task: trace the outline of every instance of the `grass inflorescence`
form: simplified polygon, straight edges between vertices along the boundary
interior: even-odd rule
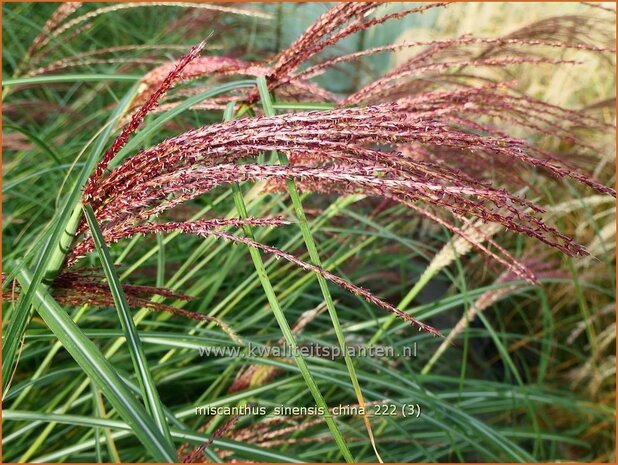
[[[482,34],[448,22],[451,11],[464,6],[441,3],[420,4],[339,3],[318,14],[311,6],[248,4],[242,6],[159,2],[153,3],[47,5],[30,18],[32,5],[4,5],[4,84],[3,385],[4,458],[11,461],[285,461],[368,462],[612,460],[613,385],[611,362],[615,323],[609,310],[615,301],[610,242],[615,241],[614,172],[610,170],[615,119],[610,93],[599,82],[575,87],[569,103],[552,101],[556,73],[576,73],[588,65],[613,79],[615,11],[603,5],[581,4],[577,13],[557,13]],[[293,358],[200,356],[204,347],[242,347],[252,344],[290,346]],[[195,415],[203,406],[272,408],[281,405],[318,408],[317,415]],[[386,344],[398,353],[419,345],[418,357],[351,357],[344,351],[348,346]],[[287,41],[285,9],[310,10],[306,25]],[[304,346],[340,347],[346,355],[338,359],[299,353]],[[446,31],[442,37],[423,36],[423,23]],[[357,409],[361,413],[338,415],[337,405]],[[145,26],[131,35],[124,33],[134,21]],[[409,31],[421,31],[413,41],[404,38]]]

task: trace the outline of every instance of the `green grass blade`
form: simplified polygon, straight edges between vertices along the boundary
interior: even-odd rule
[[[49,75],[25,77],[10,79],[6,79],[2,81],[3,87],[7,86],[20,85],[45,84],[49,83],[70,82],[89,82],[93,81],[97,82],[104,81],[123,81],[134,82],[139,80],[143,76],[139,75],[107,74],[61,74],[57,75]]]
[[[91,206],[85,204],[84,212],[90,228],[97,252],[102,264],[127,342],[135,371],[146,406],[162,434],[167,440],[170,453],[173,454],[174,448],[169,429],[158,393],[147,362],[140,338],[132,318],[128,303],[105,241]]]
[[[299,354],[297,343],[281,307],[266,271],[260,252],[256,247],[248,246],[249,252],[270,306],[286,341],[292,352],[295,361],[317,405],[328,412],[328,407],[304,359]],[[346,461],[352,463],[353,459],[349,450],[333,418],[329,415],[324,418],[340,450]],[[240,218],[247,218],[248,216],[242,193],[238,184],[233,182],[232,187],[234,201]],[[231,102],[225,109],[224,120],[232,120],[235,102]],[[247,225],[242,228],[247,237],[254,239],[254,235],[251,226]]]
[[[165,282],[165,247],[163,235],[160,232],[157,236],[157,244],[158,248],[157,259],[157,266],[156,287],[163,287]]]
[[[96,142],[74,185],[56,219],[37,261],[32,278],[33,286],[22,292],[3,340],[3,364],[2,368],[3,386],[3,395],[5,394],[16,359],[18,348],[24,332],[29,321],[31,303],[34,296],[35,291],[45,278],[49,280],[53,278],[62,264],[80,219],[81,211],[80,203],[81,190],[98,161],[117,122],[133,99],[137,91],[136,87],[127,93],[114,112]]]
[[[364,409],[366,405],[355,370],[353,362],[347,350],[345,338],[333,300],[326,279],[318,273],[316,276],[335,331],[338,342],[341,348],[359,405]],[[303,239],[310,257],[310,261],[315,265],[322,267],[317,247],[313,238],[295,182],[292,178],[286,178],[286,184],[300,228]],[[275,116],[276,112],[272,102],[265,77],[261,76],[256,79],[264,111],[266,116]],[[383,463],[376,446],[370,422],[366,413],[363,418],[370,440],[378,461]],[[277,152],[278,161],[282,165],[288,165],[288,160],[285,153]]]
[[[130,425],[122,421],[76,415],[45,413],[16,410],[5,410],[3,414],[3,419],[11,421],[26,421],[30,422],[44,420],[50,422],[55,422],[78,426],[106,428],[118,430],[112,434],[113,439],[121,439],[127,437],[130,433]],[[289,454],[281,453],[275,450],[260,447],[250,444],[246,444],[235,441],[223,439],[217,439],[213,441],[213,446],[222,448],[236,453],[240,456],[268,463],[276,462],[291,463],[302,463],[302,461]],[[55,451],[44,457],[36,457],[36,462],[53,462],[64,455],[90,449],[94,446],[94,441],[90,440],[67,448],[60,451]],[[184,431],[177,428],[172,428],[172,436],[177,439],[197,444],[201,444],[209,439],[208,435],[191,431]]]
[[[121,457],[120,457],[110,428],[106,427],[103,430],[105,438],[105,442],[109,458],[109,462],[119,463],[122,462]],[[103,398],[99,389],[94,385],[92,385],[93,407],[97,419],[104,419],[106,415]]]
[[[103,456],[101,446],[101,428],[95,426],[94,430],[95,442],[95,455],[97,463],[103,463]],[[96,411],[97,407],[97,398],[98,396],[96,386],[92,382],[91,385],[92,400],[93,410]]]
[[[115,370],[91,340],[87,338],[67,314],[41,285],[33,293],[35,298],[33,302],[34,307],[50,329],[56,336],[76,362],[103,393],[124,421],[131,426],[132,430],[155,460],[166,462],[172,462],[176,460],[175,453],[170,452],[169,446],[144,408],[128,390]],[[18,279],[23,290],[31,289],[33,285],[33,277],[27,269],[23,267]]]
[[[49,147],[47,143],[34,134],[27,130],[19,126],[15,125],[7,124],[3,124],[3,128],[7,128],[21,133],[24,135],[53,159],[57,165],[61,165],[61,161],[57,154]]]

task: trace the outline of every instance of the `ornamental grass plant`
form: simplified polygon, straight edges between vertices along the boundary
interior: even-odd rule
[[[5,461],[36,462],[472,462],[615,461],[615,10],[608,4],[564,5],[550,11],[533,3],[529,14],[514,4],[459,4],[439,3],[231,4],[154,2],[150,3],[3,4],[3,448]],[[287,346],[289,357],[257,356],[249,347]],[[500,18],[489,31],[468,26],[474,16]],[[355,357],[347,348],[376,346],[394,351]],[[299,414],[273,414],[281,406],[298,409]],[[248,407],[260,407],[259,413],[234,413]],[[205,407],[222,409],[205,416]]]

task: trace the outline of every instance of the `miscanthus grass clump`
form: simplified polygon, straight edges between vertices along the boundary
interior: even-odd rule
[[[610,60],[614,50],[610,39],[586,34],[587,23],[558,16],[497,37],[478,37],[468,33],[453,38],[395,43],[343,54],[337,49],[344,39],[423,13],[448,14],[448,3],[433,3],[382,12],[379,3],[340,3],[327,10],[289,46],[255,60],[209,47],[217,38],[217,30],[176,60],[168,57],[178,46],[158,44],[118,45],[76,53],[54,61],[48,57],[60,41],[76,41],[107,14],[145,7],[141,4],[109,5],[82,13],[78,3],[60,5],[14,67],[14,78],[5,88],[5,96],[79,67],[123,63],[143,70],[138,81],[83,151],[80,175],[41,240],[5,268],[2,299],[10,303],[3,365],[4,395],[23,403],[31,387],[19,383],[21,395],[15,394],[22,340],[31,318],[31,306],[91,380],[97,415],[105,419],[102,393],[123,423],[133,430],[152,460],[193,462],[242,456],[242,449],[220,439],[225,436],[249,447],[249,457],[261,460],[290,459],[264,450],[301,443],[334,445],[330,459],[352,461],[370,447],[373,460],[413,460],[411,456],[389,453],[387,425],[364,413],[358,419],[365,431],[359,441],[331,415],[314,418],[211,419],[190,431],[160,399],[144,342],[149,335],[135,326],[153,311],[196,322],[195,329],[212,326],[240,347],[253,332],[233,317],[192,304],[201,295],[164,284],[163,238],[178,234],[202,238],[208,244],[225,240],[250,253],[237,255],[236,267],[251,267],[281,333],[278,342],[295,348],[310,323],[327,310],[337,345],[346,347],[346,326],[364,327],[364,312],[342,312],[331,293],[337,288],[361,299],[368,308],[380,310],[376,333],[362,342],[379,343],[397,320],[433,336],[443,337],[442,324],[409,306],[439,273],[475,253],[500,270],[492,288],[476,296],[466,311],[419,372],[425,376],[474,319],[493,304],[543,280],[565,278],[558,257],[590,256],[590,251],[555,224],[542,201],[544,186],[572,184],[601,199],[615,197],[615,190],[589,168],[600,150],[591,134],[603,137],[616,128],[589,112],[565,108],[517,90],[518,74],[540,69],[579,66],[581,55]],[[376,213],[386,231],[397,219],[379,214],[387,209],[404,213],[426,227],[446,231],[453,237],[429,257],[429,262],[400,303],[333,270],[317,238],[309,194],[338,199],[350,209],[362,202],[378,202]],[[61,308],[116,308],[138,385],[131,386],[107,359],[122,347],[115,344],[104,355]],[[269,257],[279,259],[317,279],[320,288],[319,305],[303,315],[291,326]],[[125,282],[109,251],[122,251],[116,242],[134,247],[144,235],[158,238],[157,282],[146,285]],[[405,50],[409,58],[342,95],[318,83],[333,70],[376,56]],[[228,395],[283,381],[281,367],[248,363],[226,374]],[[268,18],[256,8],[160,2],[157,7],[185,7],[194,15],[174,19],[185,26],[231,17]],[[313,402],[327,413],[332,392],[303,356],[291,360]],[[392,396],[373,385],[369,402],[362,388],[368,374],[357,374],[357,362],[346,355],[344,372],[357,406],[367,410]],[[232,191],[233,208],[227,216],[188,219],[181,212],[199,200]],[[507,461],[535,459],[524,448],[475,424],[473,429]],[[111,423],[96,424],[95,448],[100,459],[103,427],[110,460],[118,456]],[[302,247],[295,251],[268,240],[271,231],[297,230]],[[186,128],[174,124],[174,118],[190,110],[221,120]],[[535,242],[525,253],[515,253],[504,240],[506,231]],[[427,438],[428,460],[445,460],[444,438]],[[248,203],[274,196],[290,208],[265,210]],[[440,403],[457,427],[471,424],[472,417]],[[159,361],[182,365],[174,348]],[[414,388],[415,396],[436,403],[432,393]],[[224,380],[206,392],[217,396],[226,385]],[[33,459],[32,446],[14,459]],[[87,381],[76,387],[76,400],[89,385]],[[33,379],[39,379],[52,361],[48,359]],[[65,457],[51,448],[44,459]],[[53,426],[47,427],[38,445],[52,435]],[[187,273],[195,258],[180,266]],[[478,457],[466,451],[459,459]],[[20,151],[17,139],[8,142]],[[542,436],[536,417],[535,431]]]

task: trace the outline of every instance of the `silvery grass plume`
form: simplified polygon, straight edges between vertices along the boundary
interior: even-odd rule
[[[568,374],[574,388],[584,385],[585,389],[593,396],[607,399],[602,388],[607,383],[612,384],[615,373],[616,358],[614,349],[616,340],[616,326],[614,317],[616,306],[616,301],[612,303],[595,311],[588,321],[582,321],[577,324],[574,330],[567,339],[567,344],[572,345],[579,336],[585,333],[586,328],[586,324],[591,324],[591,321],[598,321],[605,318],[612,322],[600,331],[595,342],[594,355],[581,366],[569,369]]]

